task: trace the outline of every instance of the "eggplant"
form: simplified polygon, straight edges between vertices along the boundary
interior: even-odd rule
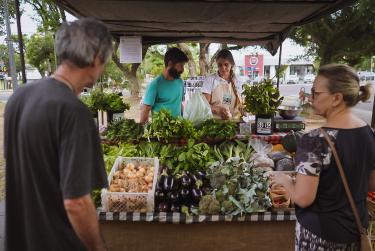
[[[176,184],[175,179],[172,175],[168,175],[164,180],[163,189],[165,192],[169,192],[174,190],[176,188]]]
[[[173,212],[180,212],[180,205],[176,204],[171,204],[170,211]]]
[[[203,191],[195,187],[192,189],[191,190],[191,197],[193,202],[198,203],[199,203],[200,200],[203,195]]]
[[[155,201],[157,204],[165,201],[165,194],[164,192],[160,190],[156,190],[155,193]]]
[[[189,198],[190,193],[189,189],[183,188],[180,190],[180,195],[182,200],[186,201],[191,198]]]
[[[203,180],[207,179],[206,174],[204,171],[199,171],[198,170],[197,175],[201,180]]]
[[[179,201],[180,196],[178,192],[174,191],[169,193],[168,194],[169,200],[173,203],[175,203]]]
[[[196,174],[191,174],[190,176],[192,183],[194,183],[198,181],[199,180],[200,180],[199,176],[195,175]]]
[[[181,186],[184,188],[190,188],[191,184],[191,177],[190,179],[189,175],[186,174],[182,176],[181,179]]]
[[[167,175],[162,174],[162,176],[161,174],[157,183],[157,188],[155,189],[159,189],[164,190],[164,184],[165,180],[167,177]]]
[[[158,211],[161,212],[168,212],[170,209],[170,205],[169,207],[168,203],[163,202],[159,204],[158,207]]]

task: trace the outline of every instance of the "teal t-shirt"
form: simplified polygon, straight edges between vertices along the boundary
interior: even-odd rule
[[[146,90],[144,98],[143,103],[152,107],[152,112],[157,112],[163,109],[170,111],[173,117],[181,116],[181,106],[183,94],[183,81],[179,78],[180,79],[169,80],[165,79],[163,75],[160,75],[150,82]]]

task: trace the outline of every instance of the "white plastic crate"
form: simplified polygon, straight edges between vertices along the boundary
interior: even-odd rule
[[[118,157],[116,160],[108,177],[108,181],[109,185],[110,185],[116,172],[121,166],[123,164],[133,163],[137,169],[142,164],[150,165],[154,167],[153,175],[152,188],[145,193],[139,192],[111,192],[107,189],[102,189],[101,197],[103,210],[110,212],[154,212],[154,196],[157,179],[157,176],[159,168],[159,162],[158,158],[132,157]]]

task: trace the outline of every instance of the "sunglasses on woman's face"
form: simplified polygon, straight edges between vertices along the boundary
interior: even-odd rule
[[[314,86],[312,89],[311,87],[311,98],[314,99],[320,94],[324,93],[328,93],[328,91],[322,92],[315,91],[315,90]]]

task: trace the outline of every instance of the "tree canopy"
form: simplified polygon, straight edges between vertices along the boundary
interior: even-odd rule
[[[54,46],[54,39],[52,33],[40,34],[42,33],[33,34],[27,43],[26,48],[27,53],[26,54],[29,64],[37,68],[41,76],[45,76],[46,71],[50,75],[55,69],[56,61],[55,63]]]
[[[336,12],[330,15],[324,17],[317,21],[297,28],[290,34],[290,38],[294,40],[297,44],[301,45],[307,48],[307,55],[316,57],[320,65],[336,62],[341,63],[345,63],[354,66],[360,65],[365,58],[370,58],[370,56],[375,54],[375,1],[371,0],[360,0],[352,5]]]

